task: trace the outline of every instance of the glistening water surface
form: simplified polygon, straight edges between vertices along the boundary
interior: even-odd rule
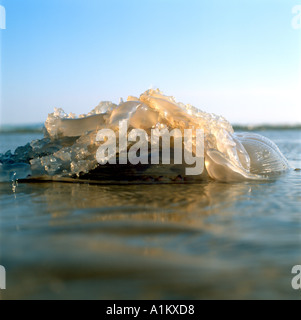
[[[0,291],[2,299],[64,299],[71,298],[86,299],[214,299],[250,298],[261,299],[301,299],[300,291],[292,289],[291,281],[294,276],[291,272],[293,266],[301,263],[301,171],[291,170],[274,181],[260,182],[221,183],[214,181],[195,184],[125,185],[95,185],[71,183],[19,183],[14,192],[11,183],[0,183],[0,262],[7,270],[7,289]],[[275,142],[288,159],[293,168],[301,168],[301,130],[275,130],[259,132]],[[40,136],[36,134],[32,135],[2,134],[0,138],[2,152],[15,147]]]

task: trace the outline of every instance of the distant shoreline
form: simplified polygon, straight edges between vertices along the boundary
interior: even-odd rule
[[[301,124],[291,125],[284,125],[286,124],[280,125],[267,124],[255,125],[244,125],[234,124],[232,126],[235,132],[236,131],[258,131],[281,130],[301,130]],[[44,125],[42,124],[35,124],[31,125],[5,125],[1,127],[0,128],[0,134],[16,134],[39,133],[43,134]]]
[[[277,130],[301,130],[301,124],[291,125],[277,125],[267,124],[263,124],[261,125],[232,125],[234,130],[237,131],[258,131]]]

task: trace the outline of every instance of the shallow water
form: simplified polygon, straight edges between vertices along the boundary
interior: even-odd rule
[[[86,299],[243,299],[301,299],[300,291],[293,290],[291,286],[292,275],[291,270],[294,265],[301,264],[301,171],[291,170],[274,181],[263,182],[223,183],[214,181],[198,184],[106,186],[69,183],[19,183],[14,192],[11,183],[0,183],[0,242],[0,264],[5,266],[7,274],[7,289],[0,291],[2,299]],[[275,142],[287,157],[291,166],[301,168],[301,131],[278,130],[259,132]],[[1,152],[41,137],[37,133],[30,136],[6,134],[0,136]]]

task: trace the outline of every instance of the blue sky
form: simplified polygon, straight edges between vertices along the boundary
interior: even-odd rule
[[[301,4],[301,0],[212,0],[208,1],[192,0],[4,0],[0,2],[6,9],[6,30],[0,30],[1,42],[1,64],[2,86],[0,124],[18,124],[43,122],[56,106],[68,112],[79,114],[88,112],[103,100],[118,102],[120,97],[126,98],[130,95],[138,95],[151,87],[158,87],[166,94],[175,96],[178,101],[191,104],[205,111],[222,115],[232,123],[301,123],[301,29],[292,28],[292,18],[299,22],[291,8]]]

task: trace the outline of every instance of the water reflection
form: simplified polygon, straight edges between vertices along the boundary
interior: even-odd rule
[[[49,214],[54,225],[68,225],[68,219],[82,219],[81,224],[94,221],[125,220],[168,222],[180,223],[195,228],[201,227],[203,218],[213,214],[221,214],[221,209],[226,214],[234,214],[233,210],[227,210],[240,201],[247,201],[256,185],[250,183],[228,184],[213,182],[207,182],[202,184],[172,185],[167,184],[157,185],[138,185],[122,186],[114,185],[108,186],[66,183],[43,183],[19,184],[16,193],[15,205],[24,205],[24,198],[26,194],[31,196],[26,200],[31,208],[31,212],[39,216]],[[6,184],[0,184],[0,190],[3,198],[5,194],[10,197],[11,193]]]
[[[285,181],[264,183],[244,183],[230,184],[211,182],[197,184],[106,186],[66,183],[19,183],[14,194],[9,184],[0,184],[1,216],[1,243],[3,262],[10,271],[9,280],[12,290],[6,290],[4,298],[99,298],[103,299],[220,298],[281,297],[285,295],[293,297],[293,293],[287,285],[290,280],[290,265],[298,264],[299,226],[294,215],[279,211],[283,207],[293,212],[289,197],[280,198],[287,193],[282,187]],[[270,194],[277,195],[271,198]]]

